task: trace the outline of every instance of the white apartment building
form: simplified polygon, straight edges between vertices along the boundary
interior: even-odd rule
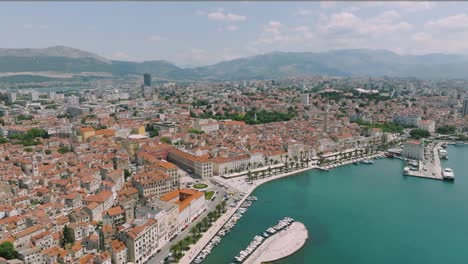
[[[431,133],[435,132],[435,122],[431,120],[421,120],[419,127],[421,129],[427,130],[427,131]]]
[[[300,97],[301,102],[304,106],[308,106],[310,103],[310,95],[308,94],[301,94]]]
[[[158,225],[156,220],[152,219],[147,219],[149,220],[144,220],[144,222],[133,227],[125,231],[126,235],[126,244],[127,248],[128,256],[127,260],[136,264],[140,264],[145,263],[154,255],[155,255],[158,247]]]
[[[419,127],[419,126],[421,122],[421,116],[409,115],[407,116],[397,116],[394,118],[394,122],[401,125],[406,126],[408,126]]]
[[[210,133],[219,130],[219,124],[216,120],[210,119],[196,119],[194,123],[194,128],[198,130],[202,131],[206,133]]]
[[[206,203],[204,193],[202,192],[190,189],[182,189],[178,190],[175,190],[161,197],[162,201],[174,203],[174,204],[178,205],[179,214],[178,217],[178,228],[182,229],[188,225],[192,221],[206,209]]]
[[[403,157],[416,160],[420,160],[423,159],[424,151],[424,144],[417,140],[409,140],[411,141],[406,141],[403,146],[402,155]]]
[[[234,172],[238,170],[246,170],[250,162],[252,165],[249,155],[238,155],[240,156],[226,157],[217,157],[212,159],[213,163],[213,174],[215,175],[219,175],[219,176],[228,174]]]

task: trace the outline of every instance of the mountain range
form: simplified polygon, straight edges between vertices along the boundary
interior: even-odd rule
[[[435,79],[448,78],[457,78],[468,79],[468,56],[452,54],[402,55],[386,50],[357,49],[347,50],[336,50],[324,52],[275,52],[249,57],[226,61],[211,65],[192,68],[182,68],[163,60],[156,61],[134,62],[109,60],[95,54],[77,49],[63,46],[56,46],[43,49],[0,49],[0,73],[25,72],[48,72],[69,73],[92,72],[104,72],[119,76],[133,74],[151,73],[154,79],[182,81],[203,80],[217,80],[279,79],[277,78],[313,75],[342,76],[384,76],[411,77]]]

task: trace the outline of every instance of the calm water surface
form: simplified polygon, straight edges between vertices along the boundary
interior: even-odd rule
[[[275,263],[280,264],[300,264],[304,263],[331,264],[355,263],[364,264],[399,264],[442,264],[468,264],[468,147],[450,146],[448,150],[450,159],[442,164],[453,169],[456,176],[455,183],[402,176],[403,162],[396,159],[380,159],[372,165],[351,165],[334,169],[329,172],[314,170],[271,182],[258,188],[253,194],[259,198],[234,228],[213,251],[204,263],[213,264],[232,263],[234,256],[248,245],[254,235],[259,234],[285,216],[290,216],[304,223],[308,229],[310,239],[302,249],[293,255]]]

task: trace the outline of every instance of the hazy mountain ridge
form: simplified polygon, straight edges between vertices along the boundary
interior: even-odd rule
[[[468,56],[452,54],[402,55],[386,50],[352,49],[348,50],[334,50],[326,52],[275,52],[222,62],[212,65],[190,68],[182,68],[164,60],[139,62],[113,61],[105,59],[95,54],[63,46],[56,46],[51,48],[41,49],[0,49],[0,72],[50,71],[65,72],[107,72],[117,75],[151,73],[155,78],[171,80],[231,80],[254,79],[274,79],[288,77],[311,75],[350,76],[389,76],[431,78],[468,78]]]

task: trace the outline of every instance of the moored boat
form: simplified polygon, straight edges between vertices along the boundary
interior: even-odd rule
[[[453,170],[450,168],[444,168],[442,172],[442,175],[444,180],[453,181],[455,177]]]

